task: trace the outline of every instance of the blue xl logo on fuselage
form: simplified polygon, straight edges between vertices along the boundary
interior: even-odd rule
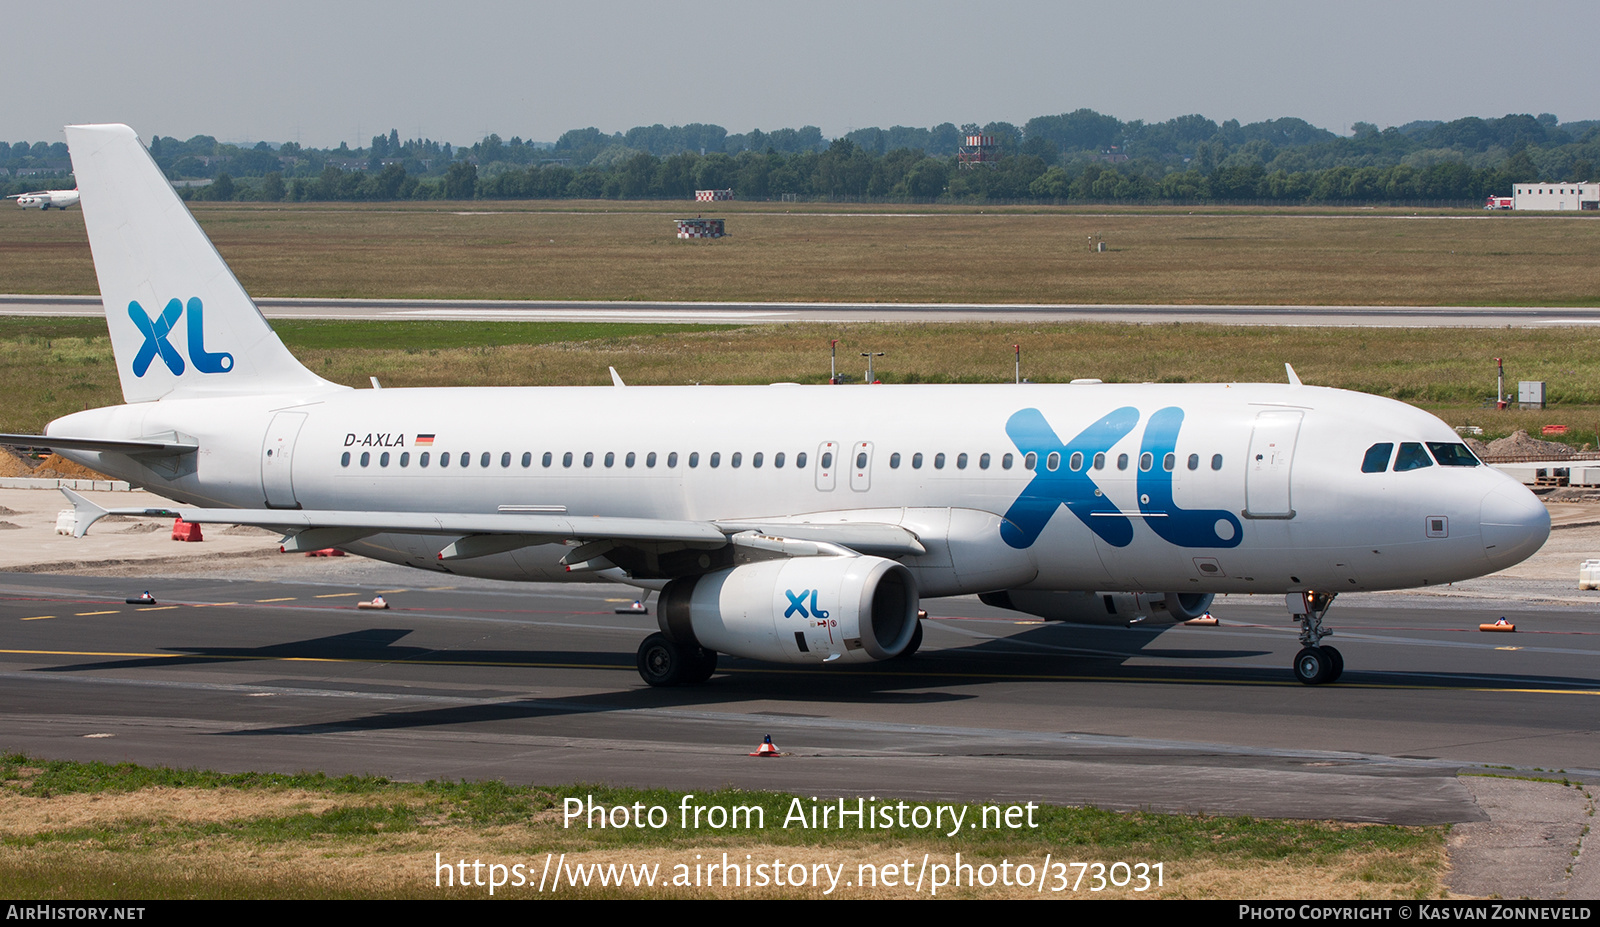
[[[233,356],[227,352],[209,353],[204,348],[203,307],[200,298],[190,298],[186,305],[173,297],[157,318],[152,319],[137,301],[131,301],[128,309],[129,317],[145,338],[131,365],[136,376],[143,377],[157,355],[174,376],[184,374],[185,366],[183,356],[168,338],[187,309],[187,340],[189,357],[196,370],[202,373],[225,373],[233,369]]]
[[[1139,411],[1127,406],[1110,413],[1063,444],[1038,409],[1019,410],[1007,421],[1006,432],[1020,452],[1037,454],[1033,478],[1006,513],[1000,536],[1011,548],[1031,548],[1059,507],[1064,505],[1100,539],[1115,547],[1125,547],[1134,540],[1133,524],[1089,476],[1094,455],[1106,453],[1138,425]],[[1173,499],[1173,473],[1165,467],[1165,457],[1174,452],[1185,412],[1175,406],[1156,411],[1147,422],[1140,455],[1151,454],[1152,465],[1147,469],[1141,464],[1136,478],[1140,512],[1146,525],[1158,536],[1174,545],[1190,548],[1233,548],[1243,540],[1240,521],[1228,510],[1179,510]],[[1058,454],[1056,470],[1047,465],[1051,454]],[[1074,467],[1074,454],[1081,454]]]

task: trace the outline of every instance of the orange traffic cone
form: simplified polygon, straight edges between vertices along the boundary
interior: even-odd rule
[[[764,736],[764,740],[756,752],[749,754],[749,756],[756,757],[778,757],[782,755],[775,746],[772,741],[770,734]]]

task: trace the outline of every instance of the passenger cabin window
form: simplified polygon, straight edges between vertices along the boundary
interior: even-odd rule
[[[1454,467],[1478,467],[1479,462],[1467,447],[1461,443],[1428,442],[1427,446],[1437,461],[1441,466]]]
[[[957,455],[956,465],[958,469],[965,469],[967,466],[969,458],[967,453],[961,453]]]
[[[370,452],[363,452],[361,455],[359,460],[360,466],[365,467],[369,466],[370,462]]]
[[[670,452],[667,459],[667,464],[668,468],[674,468],[677,466],[678,458],[678,452]]]
[[[564,467],[570,468],[573,463],[573,453],[569,451],[564,453],[562,461]]]
[[[805,469],[808,455],[804,452],[800,452],[796,454],[795,467],[798,469]]]
[[[624,462],[625,467],[631,468],[635,466],[636,460],[636,456],[634,452],[628,452],[625,457]]]
[[[774,468],[783,468],[785,461],[785,452],[778,452],[774,455],[773,464]]]
[[[1014,457],[1012,453],[1006,453],[1002,456],[1002,460],[1001,464],[1003,469],[1011,469],[1013,465]]]
[[[1147,472],[1151,470],[1153,465],[1153,455],[1148,452],[1143,452],[1139,460],[1139,468],[1141,472]]]
[[[470,452],[461,452],[459,462],[460,466],[464,468],[470,465]],[[487,466],[487,460],[486,458],[483,465]],[[484,457],[487,458],[487,453]]]
[[[730,459],[731,466],[734,468],[740,467],[742,463],[742,452],[733,452]],[[715,460],[712,464],[715,465]]]
[[[1394,446],[1392,442],[1381,442],[1374,445],[1367,450],[1363,460],[1362,473],[1378,473],[1387,471]]]
[[[1220,454],[1213,454],[1211,461],[1211,469],[1214,471],[1221,471],[1223,464],[1223,456]]]
[[[913,469],[920,469],[923,464],[923,454],[920,452],[913,453],[911,465]]]
[[[719,467],[721,460],[720,452],[711,452],[709,459],[709,463],[710,467],[715,468]]]
[[[1422,444],[1417,442],[1403,442],[1400,446],[1394,465],[1394,472],[1403,472],[1432,466],[1433,462],[1424,449]]]
[[[430,452],[423,452],[419,458],[419,466],[424,468],[428,467],[430,460]]]
[[[553,461],[553,457],[552,453],[547,451],[542,454],[541,463],[544,468],[548,468],[552,466]]]
[[[603,459],[605,468],[610,468],[614,466],[615,462],[615,452],[606,452]]]
[[[755,452],[752,456],[752,467],[759,468],[763,465],[764,455],[762,452]]]
[[[1035,471],[1037,467],[1037,454],[1033,452],[1029,452],[1024,456],[1023,463],[1024,468],[1030,471]]]
[[[1083,466],[1083,454],[1080,452],[1074,452],[1069,459],[1069,469],[1074,472],[1080,471]]]
[[[351,461],[351,453],[347,451],[341,455],[341,466],[348,467]]]
[[[936,454],[934,460],[934,467],[937,469],[942,469],[945,465],[945,454],[941,452]]]
[[[501,456],[501,461],[500,461],[502,468],[508,468],[511,464],[511,456],[510,452],[503,452]],[[485,465],[487,465],[486,461]]]
[[[1103,470],[1106,465],[1106,457],[1104,453],[1096,453],[1093,459],[1093,469],[1097,470]]]
[[[583,459],[583,465],[587,468],[593,467],[594,462],[594,452],[585,452]]]
[[[531,467],[532,461],[532,456],[531,452],[524,452],[521,456],[521,461],[520,461],[522,468],[527,468]]]
[[[480,466],[484,468],[489,468],[491,461],[491,456],[490,452],[482,452],[480,459]],[[509,456],[507,456],[506,463],[509,463]]]
[[[898,469],[901,462],[901,457],[900,453],[896,452],[891,454],[889,462],[890,469]]]
[[[989,469],[991,462],[991,455],[987,453],[980,454],[979,463],[980,469]]]
[[[390,452],[383,452],[380,456],[379,465],[382,467],[388,467],[390,460]]]
[[[1169,453],[1163,457],[1163,470],[1170,472],[1175,469],[1176,461],[1175,454]]]
[[[699,452],[691,452],[688,458],[688,466],[691,468],[697,468],[699,463]]]
[[[1057,452],[1052,452],[1046,456],[1046,469],[1051,472],[1057,471],[1060,465],[1060,454]]]
[[[1129,463],[1129,455],[1125,454],[1119,454],[1117,461],[1117,470],[1127,470]]]
[[[447,453],[441,453],[439,459],[439,466],[443,468],[450,466],[451,456]]]
[[[655,468],[657,461],[657,452],[648,452],[646,458],[645,463],[647,468]]]

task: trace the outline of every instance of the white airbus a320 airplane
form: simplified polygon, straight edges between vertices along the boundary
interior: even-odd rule
[[[720,653],[783,663],[845,663],[893,659],[917,648],[919,598],[980,593],[985,602],[1060,621],[1163,624],[1201,616],[1219,592],[1283,595],[1303,631],[1293,673],[1307,685],[1334,681],[1343,667],[1321,620],[1337,593],[1445,584],[1509,567],[1534,553],[1549,535],[1549,515],[1527,488],[1479,462],[1441,420],[1397,401],[1298,383],[1277,384],[636,387],[352,390],[320,379],[289,354],[127,126],[66,128],[126,405],[72,414],[49,424],[46,436],[6,435],[0,441],[49,446],[72,459],[178,501],[172,508],[116,511],[281,529],[286,550],[336,548],[421,569],[511,580],[610,580],[659,591],[659,630],[640,645],[639,672],[653,686],[705,681]],[[80,536],[105,510],[72,493]]]

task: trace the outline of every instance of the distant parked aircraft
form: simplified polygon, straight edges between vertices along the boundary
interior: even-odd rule
[[[7,197],[16,200],[18,206],[25,208],[37,208],[43,210],[47,210],[52,207],[64,210],[79,203],[79,191],[74,190],[56,190],[38,191]]]

